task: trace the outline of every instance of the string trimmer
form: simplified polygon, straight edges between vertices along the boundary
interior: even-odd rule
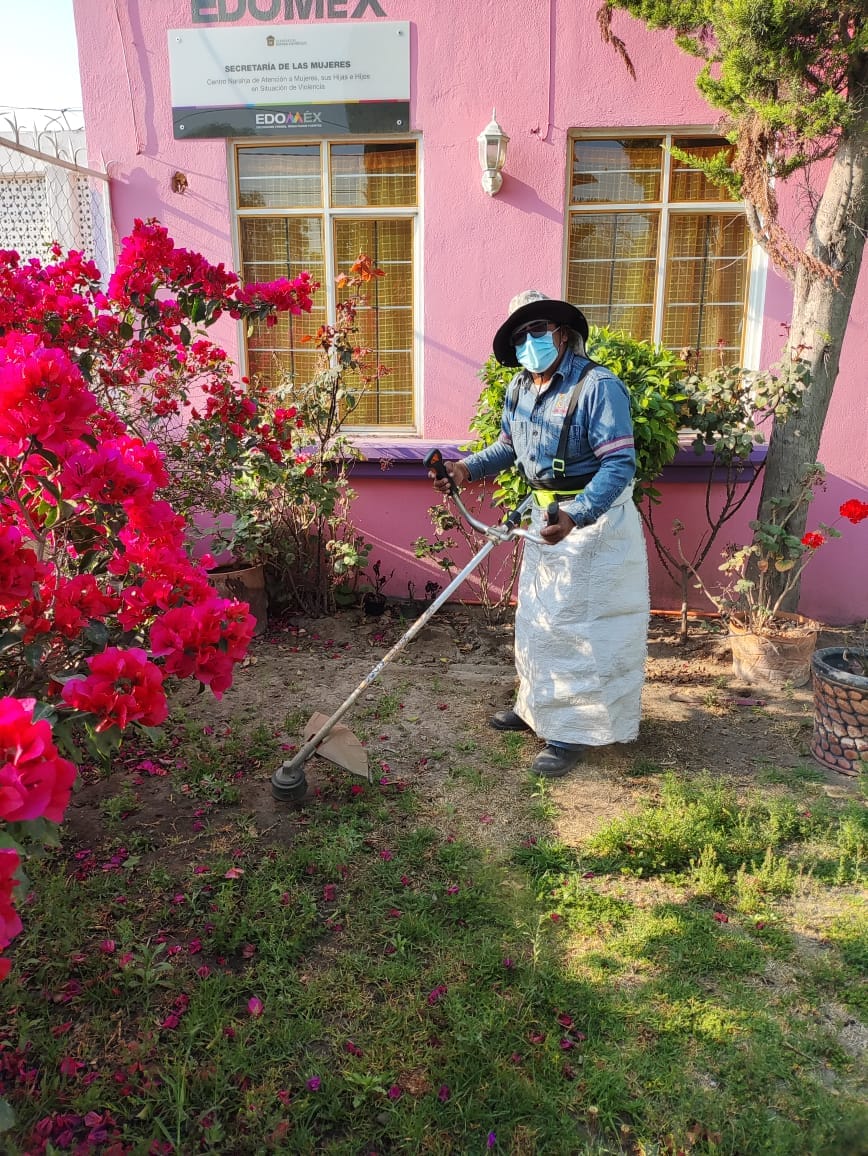
[[[462,502],[456,487],[451,483],[450,496],[460,514],[471,527],[486,538],[485,544],[373,668],[331,716],[314,715],[305,731],[305,742],[294,756],[280,766],[271,779],[273,797],[281,801],[300,801],[307,792],[305,765],[312,756],[325,746],[331,735],[330,752],[324,749],[319,752],[348,769],[365,776],[370,780],[366,753],[356,738],[345,727],[338,728],[339,721],[383,671],[423,629],[440,608],[463,583],[489,553],[497,546],[517,538],[525,538],[540,543],[543,539],[519,526],[526,511],[533,501],[531,494],[499,524],[488,525],[473,517]],[[442,452],[434,448],[424,460],[425,469],[433,470],[438,479],[449,479]],[[557,519],[557,503],[552,503],[547,512],[548,521]]]

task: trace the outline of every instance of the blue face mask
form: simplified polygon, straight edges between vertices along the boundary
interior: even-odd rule
[[[559,356],[559,351],[554,341],[552,332],[546,332],[542,337],[535,337],[528,335],[524,343],[516,348],[516,357],[518,361],[524,368],[533,373],[538,374],[543,372],[552,366]]]

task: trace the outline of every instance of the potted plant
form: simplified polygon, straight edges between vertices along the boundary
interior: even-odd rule
[[[393,571],[387,576],[382,574],[380,560],[373,563],[369,588],[362,593],[361,604],[364,614],[371,617],[379,617],[385,611],[387,602],[383,589],[395,572]]]
[[[789,525],[799,507],[813,500],[815,489],[825,484],[825,470],[819,462],[807,471],[795,498],[780,498],[773,504],[771,521],[750,521],[753,537],[747,546],[728,548],[719,569],[732,577],[729,583],[719,594],[711,592],[693,567],[699,587],[716,606],[727,624],[735,674],[742,680],[770,685],[790,684],[798,687],[808,682],[811,672],[811,657],[815,649],[819,625],[797,614],[785,612],[782,608],[787,597],[794,589],[810,560],[827,541],[842,536],[835,524],[845,519],[855,524],[868,517],[868,504],[852,498],[841,505],[838,516],[832,524],[820,524],[817,530],[807,532],[800,538],[789,532]],[[783,590],[772,598],[769,592],[772,572],[788,574]]]

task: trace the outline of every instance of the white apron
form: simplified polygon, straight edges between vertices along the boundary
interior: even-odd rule
[[[520,682],[515,711],[545,741],[598,746],[633,740],[638,736],[650,609],[647,556],[640,518],[632,499],[632,483],[601,518],[588,527],[573,530],[559,544],[542,546],[525,540],[515,619],[515,660]],[[534,504],[531,526],[538,531],[542,527],[544,511]]]

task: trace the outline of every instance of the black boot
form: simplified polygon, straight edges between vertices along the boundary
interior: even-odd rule
[[[576,767],[583,760],[585,748],[571,749],[547,745],[544,749],[535,759],[531,767],[531,773],[543,777],[563,777]]]
[[[496,712],[489,721],[491,727],[497,730],[504,731],[530,731],[531,727],[517,714],[512,709]]]

